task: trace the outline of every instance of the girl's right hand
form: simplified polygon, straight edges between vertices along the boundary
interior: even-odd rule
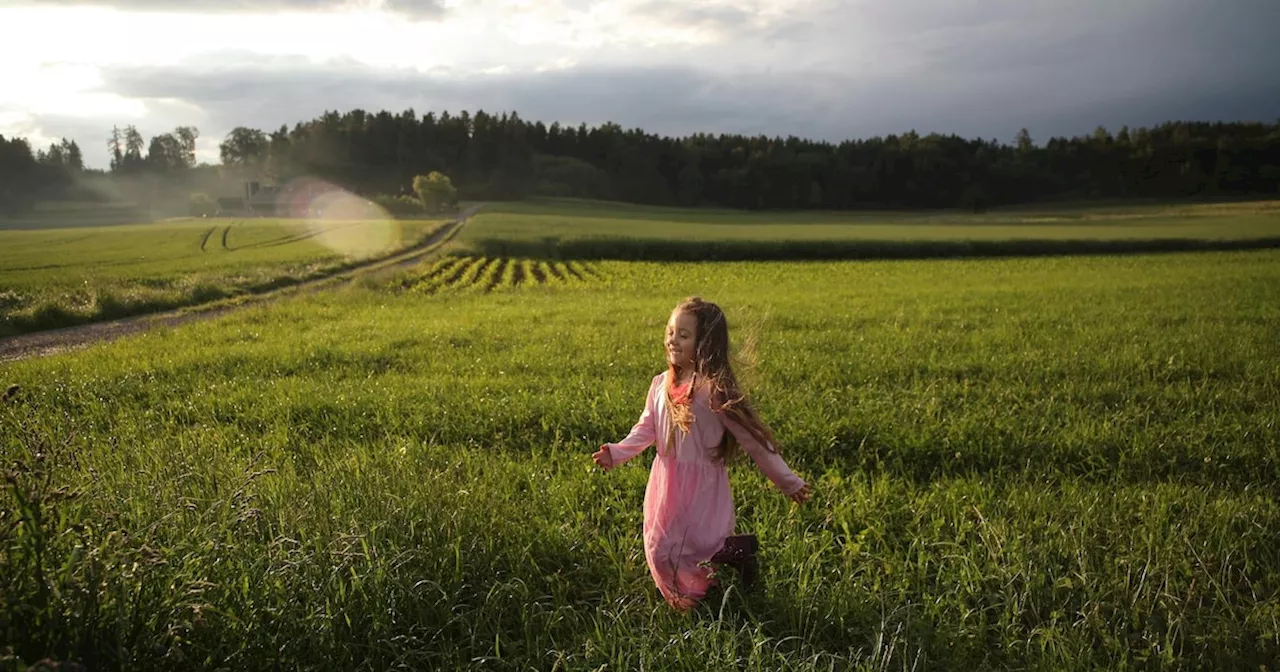
[[[614,466],[613,458],[607,445],[602,445],[598,451],[592,455],[592,460],[605,471],[611,470]]]

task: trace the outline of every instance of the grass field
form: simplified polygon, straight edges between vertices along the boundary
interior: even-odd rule
[[[266,289],[330,273],[355,261],[419,242],[436,230],[443,222],[430,220],[305,222],[300,220],[271,220],[196,219],[148,224],[42,230],[0,230],[0,336],[189,305]]]
[[[0,631],[23,661],[47,655],[96,661],[99,668],[415,669],[1274,669],[1280,647],[1280,250],[1182,254],[980,260],[669,264],[608,261],[443,259],[407,273],[57,357],[0,365],[0,383],[22,385],[14,400],[0,405],[0,444],[11,473],[0,512]],[[761,535],[764,594],[728,597],[682,617],[663,604],[644,567],[640,531],[649,453],[605,476],[590,467],[589,455],[602,441],[621,439],[640,411],[650,377],[661,368],[660,334],[672,304],[692,292],[720,302],[729,313],[750,386],[792,466],[815,485],[815,500],[797,509],[747,463],[732,467],[740,530]]]
[[[63,228],[82,228],[128,224],[155,220],[150,209],[137,203],[117,202],[84,203],[70,202],[39,202],[26,212],[0,214],[0,231],[9,230],[36,229],[45,230]]]
[[[1280,247],[1280,202],[1185,205],[1120,205],[1086,208],[1019,208],[978,215],[953,212],[842,212],[746,213],[738,211],[655,208],[607,203],[553,200],[545,203],[492,204],[459,238],[456,247],[465,253],[492,256],[526,256],[591,259],[706,260],[745,260],[901,258],[1125,252],[1194,249]]]

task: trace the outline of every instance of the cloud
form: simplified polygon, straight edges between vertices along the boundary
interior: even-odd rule
[[[155,12],[194,14],[238,14],[294,12],[330,11],[360,8],[363,4],[353,0],[25,0],[19,0],[13,4],[25,4],[33,6],[90,6],[107,7],[124,11]],[[440,18],[445,11],[439,0],[382,0],[381,6],[387,11],[416,18]]]
[[[383,6],[385,10],[415,18],[440,18],[446,11],[438,0],[385,0]]]
[[[727,4],[701,4],[678,0],[648,0],[628,10],[629,15],[647,20],[671,25],[692,26],[735,31],[748,27],[756,16],[755,12],[745,8]]]
[[[832,140],[900,132],[910,129],[1009,139],[1022,126],[1037,128],[1040,135],[1085,133],[1097,125],[1152,124],[1173,118],[1264,118],[1280,106],[1280,91],[1213,80],[1161,87],[1136,95],[1125,92],[1123,75],[1109,86],[1093,83],[1096,94],[1061,70],[1045,81],[1004,81],[1000,77],[948,83],[941,79],[922,86],[890,78],[863,78],[844,72],[755,69],[719,73],[691,65],[637,66],[583,66],[543,71],[516,70],[489,75],[442,69],[435,73],[374,68],[353,62],[310,63],[290,58],[222,68],[124,68],[105,71],[104,87],[130,98],[180,100],[204,111],[214,128],[243,124],[271,128],[315,117],[327,109],[404,110],[515,110],[528,120],[599,123],[611,121],[660,133],[727,132],[799,135]],[[1213,112],[1216,104],[1230,116]]]

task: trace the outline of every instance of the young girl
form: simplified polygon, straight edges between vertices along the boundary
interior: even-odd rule
[[[735,513],[725,463],[742,447],[782,493],[799,504],[810,499],[810,487],[789,469],[777,452],[771,431],[759,418],[741,392],[730,365],[728,327],[723,313],[717,305],[691,296],[674,309],[666,329],[667,371],[653,378],[642,415],[623,442],[603,444],[592,458],[605,472],[634,457],[656,441],[657,449],[644,499],[644,542],[646,559],[655,583],[669,604],[684,611],[695,605],[715,582],[706,564],[710,562],[736,564],[746,584],[753,578],[755,566],[755,537],[733,535]]]

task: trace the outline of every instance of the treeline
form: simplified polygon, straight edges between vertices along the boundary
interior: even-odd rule
[[[658,205],[717,205],[755,209],[969,206],[1077,198],[1236,196],[1273,194],[1280,185],[1280,123],[1168,123],[1155,128],[1120,129],[1115,135],[1100,127],[1089,137],[1055,138],[1038,147],[1024,130],[1013,145],[953,136],[906,134],[835,143],[783,138],[699,134],[682,138],[663,137],[611,123],[594,127],[524,122],[517,114],[394,114],[332,113],[271,133],[238,127],[221,146],[222,161],[280,178],[295,174],[312,174],[367,193],[405,189],[412,175],[438,170],[453,177],[464,198],[518,198],[532,195],[604,198]]]
[[[437,170],[452,176],[464,199],[514,199],[532,195],[586,197],[665,205],[716,205],[753,209],[896,207],[972,207],[1046,200],[1146,197],[1228,197],[1274,194],[1280,186],[1280,123],[1168,123],[1153,128],[1121,129],[1114,134],[1101,127],[1089,136],[1051,139],[1039,147],[1024,129],[1013,144],[948,135],[907,133],[838,143],[758,136],[698,134],[682,138],[665,137],[609,123],[594,127],[526,122],[516,114],[369,113],[359,110],[341,114],[334,112],[270,133],[248,128],[236,128],[221,145],[222,162],[281,179],[300,174],[316,175],[364,193],[405,192],[413,175]]]
[[[43,196],[64,197],[77,183],[84,170],[83,152],[75,141],[63,139],[45,149],[34,150],[25,138],[6,138],[0,134],[0,213],[10,210],[24,209]]]
[[[76,140],[62,139],[45,149],[34,149],[29,141],[23,138],[0,138],[0,213],[25,211],[40,201],[127,201],[146,206],[167,202],[174,207],[185,207],[191,189],[215,186],[220,183],[217,168],[196,165],[195,147],[199,132],[195,127],[179,127],[172,132],[159,134],[146,141],[134,126],[113,129],[107,141],[110,171],[86,169],[83,152]]]
[[[568,126],[523,121],[518,114],[381,112],[333,112],[271,132],[245,127],[235,128],[220,144],[221,162],[214,189],[247,178],[281,182],[304,175],[325,179],[365,195],[409,195],[413,176],[437,171],[452,177],[462,199],[503,200],[538,195],[609,199],[659,205],[714,205],[752,209],[985,207],[1047,200],[1198,197],[1227,198],[1276,194],[1280,187],[1280,123],[1171,123],[1149,128],[1098,129],[1088,136],[1051,138],[1041,146],[1023,129],[1013,144],[947,135],[909,133],[834,143],[779,137],[697,134],[681,138],[661,136],[613,124]],[[113,131],[108,143],[112,176],[147,177],[151,184],[194,186],[195,158],[196,129],[185,126],[145,142],[133,127]],[[23,139],[0,143],[0,207],[58,190],[83,169],[82,159],[71,160],[71,142],[34,153]]]

